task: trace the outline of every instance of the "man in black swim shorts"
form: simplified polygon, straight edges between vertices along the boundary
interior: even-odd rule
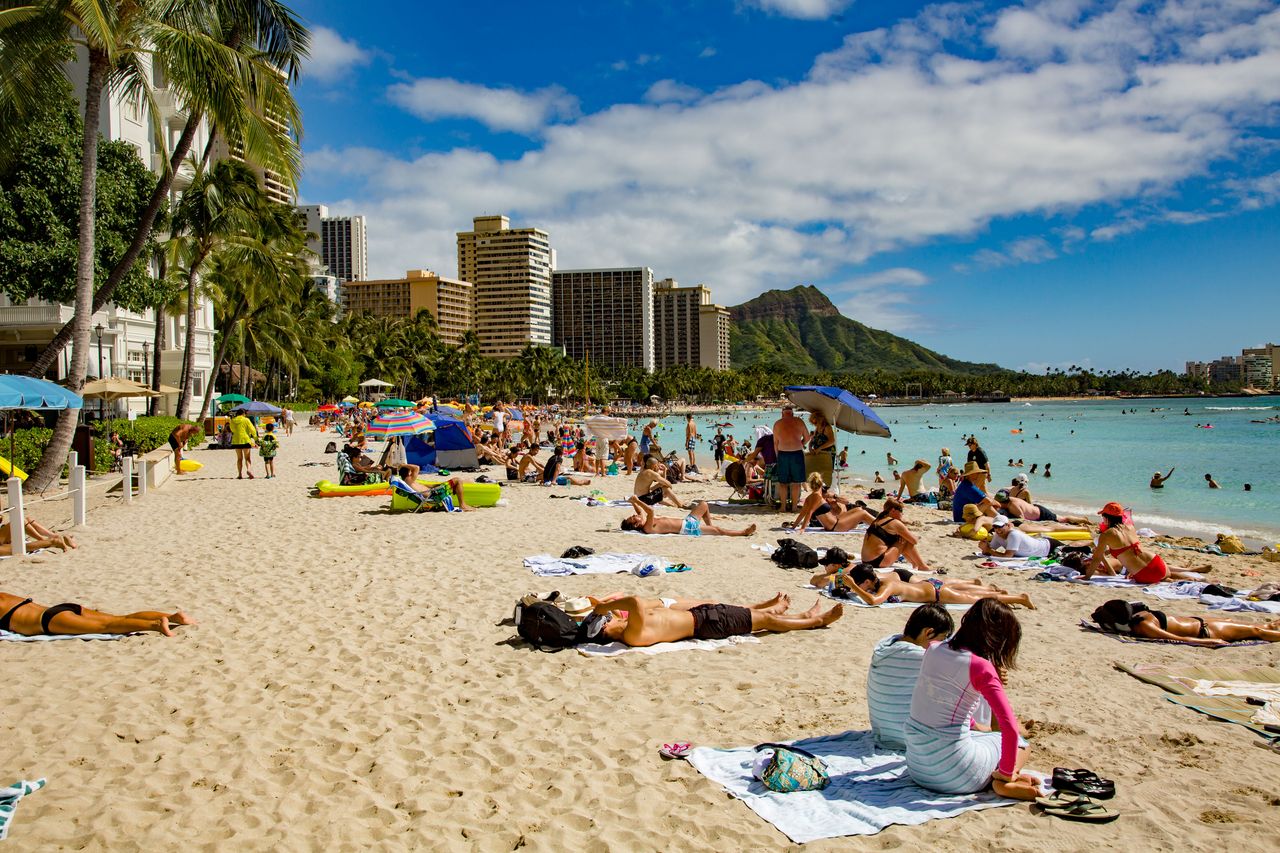
[[[630,646],[640,647],[688,639],[720,639],[759,632],[779,632],[824,627],[842,616],[842,606],[838,604],[821,613],[821,599],[802,614],[789,614],[790,597],[780,593],[772,599],[747,607],[686,599],[643,599],[632,596],[608,596],[604,600],[591,598],[594,613],[611,617],[600,633],[610,641],[618,641]]]

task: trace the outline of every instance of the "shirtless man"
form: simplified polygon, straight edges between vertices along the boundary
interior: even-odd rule
[[[161,633],[166,636],[173,636],[172,627],[196,624],[194,620],[182,611],[167,614],[155,611],[143,611],[120,616],[85,608],[78,604],[61,604],[50,607],[38,604],[31,599],[0,592],[0,630],[13,632],[25,636],[52,635],[75,635],[101,633],[120,634],[149,631]]]
[[[642,435],[639,450],[642,455],[659,452],[659,445],[654,436],[654,430],[658,427],[659,423],[656,419],[651,419],[642,430]]]
[[[636,477],[634,488],[634,494],[642,502],[650,506],[662,503],[678,509],[682,508],[682,504],[674,494],[672,484],[658,473],[659,461],[650,455],[645,461],[645,467]]]
[[[657,516],[651,507],[641,502],[638,497],[632,496],[629,501],[636,512],[621,521],[621,529],[625,531],[633,531],[649,534],[681,534],[690,536],[711,535],[736,536],[749,536],[755,533],[757,526],[753,524],[741,530],[734,530],[717,526],[713,522],[708,503],[704,501],[698,502],[684,519],[676,519]]]
[[[803,420],[795,416],[793,404],[787,403],[783,408],[781,417],[775,422],[772,432],[776,456],[775,479],[779,486],[780,510],[786,513],[795,512],[800,503],[801,485],[806,479],[804,448],[810,436],[808,428]]]
[[[174,459],[175,473],[180,474],[184,473],[181,468],[182,452],[187,442],[199,429],[195,424],[183,423],[175,427],[171,432],[168,439],[169,444],[173,451]]]
[[[751,634],[758,631],[779,632],[826,627],[841,617],[844,608],[838,604],[825,612],[820,611],[820,600],[806,612],[796,615],[788,615],[789,597],[779,593],[774,599],[748,607],[688,599],[660,600],[627,596],[604,601],[591,598],[594,614],[615,614],[625,610],[625,617],[615,615],[600,632],[608,641],[618,641],[635,648],[688,639],[720,639]]]
[[[690,466],[696,466],[696,458],[695,454],[696,442],[700,435],[691,412],[687,417],[685,428],[686,435],[685,446],[688,457],[688,462]]]
[[[397,472],[400,478],[410,487],[421,494],[429,494],[435,487],[420,483],[417,479],[418,473],[417,466],[404,465],[399,467]],[[455,507],[465,512],[473,511],[475,509],[465,504],[462,481],[455,476],[445,482],[452,493]]]
[[[917,459],[912,468],[901,474],[901,484],[897,493],[897,497],[901,498],[904,492],[909,499],[923,493],[922,480],[925,473],[933,467],[923,459]]]
[[[1154,472],[1148,486],[1153,489],[1158,489],[1163,488],[1163,483],[1170,478],[1175,469],[1176,468],[1171,468],[1168,473],[1163,475],[1158,471]]]
[[[528,449],[520,459],[517,470],[517,482],[537,482],[543,475],[543,466],[535,459],[539,448],[535,445]]]
[[[1012,497],[1006,489],[997,491],[989,502],[999,514],[1003,514],[1011,518],[1023,519],[1029,521],[1059,522],[1086,527],[1090,526],[1091,522],[1089,518],[1064,514],[1060,515],[1041,505],[1033,504],[1019,498]]]

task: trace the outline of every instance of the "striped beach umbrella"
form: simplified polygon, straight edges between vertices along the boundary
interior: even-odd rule
[[[367,433],[371,436],[386,438],[411,436],[426,432],[434,428],[433,421],[415,412],[399,412],[395,413],[380,414],[369,423]]]

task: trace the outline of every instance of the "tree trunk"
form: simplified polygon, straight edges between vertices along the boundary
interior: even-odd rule
[[[106,52],[90,48],[85,100],[78,233],[79,243],[76,276],[75,312],[72,321],[72,359],[66,385],[74,392],[80,392],[86,377],[94,292],[96,172],[102,95],[110,63]],[[67,456],[79,417],[79,411],[69,409],[62,412],[37,469],[27,480],[25,488],[31,491],[42,491],[59,477]],[[36,376],[41,376],[48,368],[47,364]]]
[[[111,299],[116,288],[130,270],[150,238],[157,215],[167,200],[175,175],[191,148],[195,134],[202,119],[202,112],[193,109],[171,156],[169,172],[161,175],[145,209],[139,219],[132,242],[125,253],[112,269],[107,280],[92,297],[94,312],[101,310]],[[27,375],[37,377],[43,377],[61,352],[72,340],[74,319],[62,327],[32,365]]]
[[[199,266],[203,261],[203,252],[200,257],[193,260],[187,276],[187,294],[185,338],[181,389],[175,414],[180,419],[185,419],[189,408],[192,395],[194,372],[195,321],[196,313],[196,288],[195,283]]]
[[[166,341],[165,328],[166,316],[165,305],[161,304],[155,307],[155,329],[153,343],[152,383],[151,387],[153,391],[158,391],[161,384],[162,351]],[[160,396],[149,399],[148,408],[148,413],[153,416],[158,414]]]
[[[224,328],[213,363],[213,377],[217,377],[228,347],[229,330]],[[206,416],[210,411],[213,394],[213,385],[212,381],[208,384],[197,422],[203,423]]]

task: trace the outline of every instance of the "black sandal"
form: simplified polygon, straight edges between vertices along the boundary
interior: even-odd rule
[[[1112,799],[1115,795],[1115,786],[1112,780],[1103,779],[1091,770],[1085,769],[1074,769],[1060,768],[1054,768],[1052,779],[1052,785],[1054,789],[1061,792],[1078,794],[1097,799]]]

